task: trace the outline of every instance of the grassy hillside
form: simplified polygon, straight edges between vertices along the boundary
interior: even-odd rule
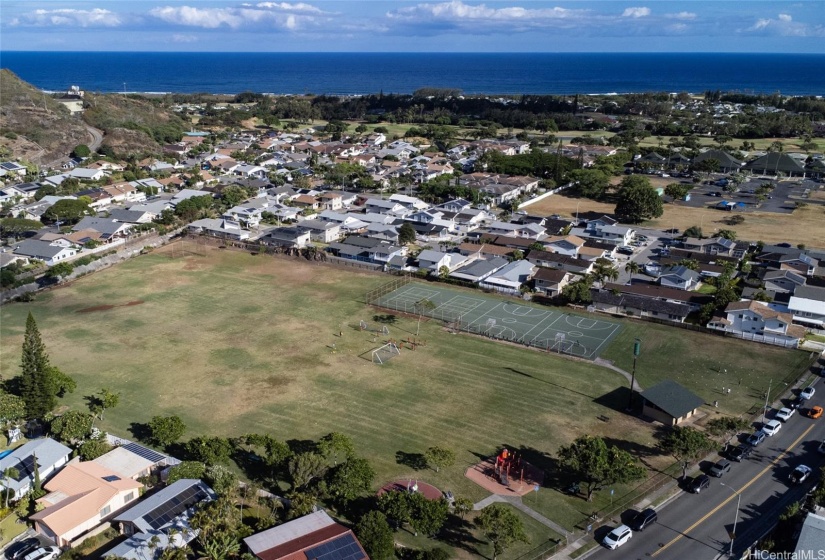
[[[71,116],[65,107],[33,86],[23,81],[13,73],[3,68],[0,72],[0,128],[4,132],[0,138],[0,145],[10,149],[14,155],[28,159],[39,164],[47,164],[67,154],[77,145],[89,143],[89,135],[81,120]]]
[[[162,144],[179,140],[189,125],[177,115],[161,105],[160,100],[147,98],[135,95],[127,96],[116,94],[103,95],[87,93],[86,100],[88,105],[84,115],[84,120],[91,125],[107,132],[103,143],[112,147],[118,154],[125,155],[136,152],[151,153],[158,153]]]

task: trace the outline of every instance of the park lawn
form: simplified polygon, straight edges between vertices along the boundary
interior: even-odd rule
[[[474,523],[480,511],[474,511],[467,514],[465,519],[452,515],[436,540],[422,535],[415,536],[408,525],[394,533],[396,543],[402,546],[422,550],[448,545],[452,547],[453,557],[458,559],[485,558],[493,558],[493,548],[481,531]],[[551,546],[554,542],[564,541],[565,538],[509,504],[502,504],[517,515],[523,524],[529,543],[516,543],[499,557],[505,560],[517,559],[536,548],[544,545]],[[528,505],[532,505],[528,499]]]
[[[778,347],[639,321],[623,321],[623,328],[601,357],[614,361],[616,366],[631,372],[633,365],[633,345],[636,338],[641,339],[641,353],[637,361],[637,380],[644,389],[666,379],[673,379],[703,398],[706,404],[703,410],[709,413],[717,412],[708,404],[718,400],[720,412],[738,416],[763,402],[764,394],[772,380],[772,397],[786,390],[780,383],[792,373],[801,374],[809,363],[809,352],[784,349]],[[732,389],[730,393],[722,393],[722,387]]]
[[[385,312],[363,306],[364,291],[388,282],[387,276],[310,264],[296,260],[199,247],[204,256],[169,257],[180,252],[173,246],[136,258],[38,296],[35,302],[4,305],[0,310],[1,367],[5,378],[17,374],[26,313],[34,313],[52,362],[77,380],[78,390],[61,401],[61,406],[84,408],[83,397],[106,387],[121,394],[119,406],[106,414],[99,427],[127,437],[132,423],[146,423],[153,415],[179,414],[188,426],[186,438],[201,434],[229,437],[251,432],[270,433],[281,439],[316,439],[334,430],[349,434],[377,471],[378,483],[397,478],[419,478],[477,502],[487,493],[464,477],[464,469],[504,447],[526,450],[535,464],[552,471],[557,448],[586,433],[630,440],[629,446],[653,446],[651,425],[613,411],[621,406],[614,392],[626,382],[617,373],[586,363],[469,335],[449,335],[437,321],[423,322],[420,336],[427,344],[414,352],[407,350],[384,366],[372,364],[370,351],[384,341],[358,329],[358,322]],[[570,528],[581,518],[582,502],[548,488],[548,500],[540,500],[541,513]],[[437,472],[419,467],[420,455],[431,445],[449,446],[458,456],[454,466]],[[390,328],[390,338],[403,339],[415,332],[415,320],[401,317]],[[667,464],[668,458],[657,458],[649,464]]]
[[[742,224],[730,225],[726,222],[733,214],[709,207],[697,208],[665,202],[663,215],[659,218],[645,222],[641,226],[662,229],[677,228],[683,231],[692,226],[701,226],[706,235],[710,235],[715,231],[722,229],[730,229],[736,232],[738,239],[776,243],[784,242],[812,244],[818,235],[825,234],[822,224],[825,219],[825,208],[812,204],[803,208],[796,208],[792,214],[782,214],[766,212],[744,212],[735,214],[746,218]],[[607,203],[557,194],[523,208],[530,214],[544,216],[557,213],[563,216],[575,216],[577,212],[582,217],[600,216],[604,214],[613,215],[616,203]]]

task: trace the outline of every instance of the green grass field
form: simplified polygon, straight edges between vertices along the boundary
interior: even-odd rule
[[[0,307],[0,370],[4,379],[17,375],[26,313],[34,313],[53,363],[75,378],[79,389],[60,403],[67,407],[84,408],[83,397],[106,387],[122,394],[118,407],[108,413],[99,427],[126,436],[132,423],[144,423],[156,414],[179,414],[188,426],[186,437],[207,433],[227,437],[262,431],[283,439],[318,438],[334,430],[348,434],[377,470],[379,482],[412,476],[476,501],[487,494],[463,476],[465,469],[503,446],[524,449],[534,463],[556,474],[552,458],[558,447],[585,433],[600,435],[640,452],[651,469],[664,468],[672,459],[656,455],[652,425],[622,413],[627,394],[625,378],[605,368],[467,334],[451,335],[435,320],[422,322],[420,338],[427,344],[415,351],[406,349],[383,367],[372,363],[370,352],[387,337],[361,331],[357,325],[387,311],[363,305],[364,292],[387,282],[389,277],[259,255],[203,248],[204,255],[172,258],[169,246],[38,296],[33,303],[15,303]],[[638,378],[645,387],[671,373],[708,400],[710,385],[718,385],[718,373],[708,369],[723,355],[740,362],[738,371],[747,372],[747,388],[766,386],[768,377],[800,363],[797,353],[660,326],[621,321],[625,326],[603,355],[627,370],[633,338],[644,340]],[[536,510],[570,529],[587,513],[610,504],[609,494],[601,492],[591,504],[546,487],[534,497]],[[420,454],[435,444],[455,450],[457,464],[440,472],[415,469]],[[416,333],[416,320],[399,316],[389,327],[391,339],[401,340]],[[733,394],[723,410],[742,413],[751,402]]]

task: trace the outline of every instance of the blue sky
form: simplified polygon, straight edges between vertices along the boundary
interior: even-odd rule
[[[463,0],[430,1],[344,0],[303,1],[123,0],[0,0],[0,50],[112,51],[373,52],[748,52],[825,53],[825,1],[715,0],[683,0],[679,2],[652,0],[571,1],[517,0],[507,2]]]

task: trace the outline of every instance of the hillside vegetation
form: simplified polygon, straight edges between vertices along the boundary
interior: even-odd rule
[[[24,81],[7,69],[1,69],[0,74],[0,128],[2,132],[0,144],[14,154],[42,165],[48,164],[68,154],[76,145],[89,143],[89,134],[80,118],[72,117],[64,106]]]
[[[87,107],[84,113],[84,120],[91,125],[105,131],[104,146],[108,146],[117,154],[123,156],[133,153],[160,153],[162,144],[178,141],[188,125],[177,115],[164,108],[159,101],[134,95],[128,96],[117,94],[104,95],[87,93],[86,98]]]

